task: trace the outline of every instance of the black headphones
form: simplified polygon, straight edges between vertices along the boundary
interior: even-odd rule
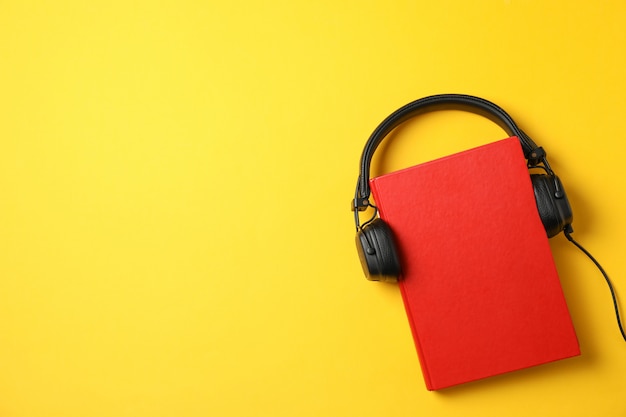
[[[374,281],[397,282],[401,274],[401,266],[392,231],[388,225],[377,216],[377,208],[369,202],[370,192],[369,182],[370,176],[370,167],[374,152],[382,141],[386,137],[397,127],[404,122],[423,113],[441,110],[461,110],[484,116],[500,126],[510,136],[515,136],[519,139],[529,169],[538,168],[545,172],[540,174],[534,173],[530,175],[539,214],[548,237],[553,237],[571,226],[573,218],[571,208],[561,182],[551,169],[544,150],[538,146],[522,131],[505,111],[493,103],[478,97],[456,94],[444,94],[426,97],[412,102],[400,108],[387,117],[374,131],[369,138],[361,155],[359,175],[355,194],[351,207],[354,214],[357,234],[356,241],[359,257],[367,279]],[[358,213],[370,207],[375,210],[374,217],[361,225]]]

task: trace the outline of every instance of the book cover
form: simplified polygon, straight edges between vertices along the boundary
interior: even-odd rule
[[[545,231],[537,210],[529,174],[519,141],[513,137],[371,179],[371,189],[381,217],[392,229],[399,249],[403,272],[399,284],[427,388],[435,390],[507,372],[579,355],[579,347]]]

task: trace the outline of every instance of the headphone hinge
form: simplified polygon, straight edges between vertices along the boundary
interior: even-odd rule
[[[355,197],[351,202],[351,211],[356,211],[354,210],[361,211],[365,211],[370,205],[369,201],[367,198]]]
[[[532,167],[539,165],[540,163],[544,163],[546,160],[546,153],[542,147],[538,147],[534,149],[527,155],[528,165]]]

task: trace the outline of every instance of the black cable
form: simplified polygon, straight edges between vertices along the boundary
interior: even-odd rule
[[[612,284],[608,276],[608,275],[599,263],[590,253],[571,237],[571,233],[573,232],[571,225],[567,225],[564,231],[565,237],[571,242],[585,254],[596,266],[602,274],[609,288],[611,294],[616,316],[618,326],[622,336],[626,342],[626,334],[623,328],[622,323],[620,317],[619,309],[615,292]]]

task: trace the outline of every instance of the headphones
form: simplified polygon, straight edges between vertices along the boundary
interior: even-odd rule
[[[398,282],[401,274],[401,265],[391,228],[378,216],[377,208],[369,202],[370,192],[369,182],[371,162],[375,151],[381,142],[397,127],[408,120],[424,113],[441,110],[460,110],[477,114],[487,118],[497,124],[510,136],[516,136],[519,140],[529,169],[538,168],[545,172],[530,174],[532,184],[539,214],[548,238],[558,235],[562,231],[570,230],[573,219],[572,211],[560,179],[553,172],[548,162],[545,151],[534,143],[531,138],[522,131],[505,111],[490,101],[475,96],[455,94],[444,94],[425,97],[412,102],[400,108],[387,117],[374,131],[369,138],[361,155],[359,176],[354,198],[351,205],[356,225],[356,243],[359,256],[366,278],[373,281]],[[372,208],[376,211],[372,218],[363,224],[360,223],[359,212]]]

